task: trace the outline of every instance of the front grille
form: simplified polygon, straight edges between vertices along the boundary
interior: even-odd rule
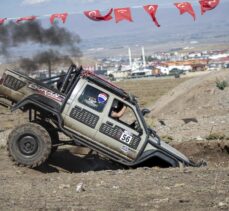
[[[19,80],[16,78],[10,75],[7,75],[4,81],[3,85],[13,90],[17,91],[26,85],[25,84],[25,83],[20,80]]]

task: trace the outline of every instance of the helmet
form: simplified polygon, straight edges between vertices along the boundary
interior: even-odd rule
[[[112,107],[114,111],[118,112],[122,109],[124,105],[121,101],[115,100],[114,101]]]

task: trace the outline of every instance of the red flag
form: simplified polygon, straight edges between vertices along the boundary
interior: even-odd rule
[[[54,20],[57,19],[61,19],[62,22],[65,23],[68,15],[68,13],[59,13],[57,14],[53,14],[50,16],[50,20],[51,24],[54,24]]]
[[[205,12],[213,9],[219,4],[220,0],[200,0],[199,2],[201,6],[201,14],[203,15]]]
[[[158,5],[148,5],[144,6],[145,11],[150,15],[153,21],[157,27],[161,27],[160,26],[156,18],[156,14],[158,7]]]
[[[131,12],[130,8],[118,8],[114,9],[114,11],[116,22],[117,23],[123,20],[127,20],[128,21],[133,22],[131,14]]]
[[[188,13],[192,16],[195,21],[196,15],[195,17],[195,13],[192,6],[189,2],[183,2],[181,3],[174,3],[174,4],[179,10],[181,15],[187,12]]]
[[[36,19],[36,16],[29,16],[27,17],[23,17],[16,20],[16,23],[18,23],[22,21],[32,21]]]
[[[84,12],[85,16],[86,16],[90,19],[94,21],[108,21],[112,19],[111,13],[113,12],[113,9],[110,9],[110,10],[106,15],[102,16],[99,10],[85,11]]]
[[[0,25],[4,24],[4,23],[7,18],[0,18]]]

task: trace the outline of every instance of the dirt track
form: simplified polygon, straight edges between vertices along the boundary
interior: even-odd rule
[[[187,154],[195,160],[202,158],[208,161],[208,166],[199,168],[171,168],[163,169],[155,167],[151,168],[146,167],[135,169],[124,170],[121,166],[115,165],[98,157],[89,157],[84,159],[73,154],[72,150],[66,149],[59,150],[52,156],[47,164],[36,170],[29,169],[13,166],[6,154],[6,150],[0,150],[0,190],[2,194],[0,196],[1,210],[42,210],[46,209],[51,210],[156,210],[193,210],[229,210],[229,168],[228,159],[229,147],[226,143],[215,141],[205,143],[188,142],[180,144],[175,144],[175,147]],[[80,192],[76,192],[77,186],[82,182],[84,191]]]
[[[1,147],[5,145],[7,135],[13,126],[21,124],[26,120],[20,112],[13,115],[4,109],[0,110],[1,121],[0,138],[0,210],[116,210],[223,210],[229,210],[229,148],[228,117],[229,105],[227,96],[229,96],[229,87],[224,92],[215,88],[215,75],[211,78],[192,79],[174,90],[157,102],[157,108],[163,109],[159,112],[155,107],[156,119],[164,121],[165,125],[158,121],[156,128],[160,135],[168,135],[172,136],[171,144],[194,161],[203,160],[207,161],[208,166],[199,168],[171,168],[163,169],[156,167],[151,168],[145,167],[134,169],[127,169],[94,155],[83,158],[75,154],[73,148],[59,150],[50,157],[49,162],[35,170],[14,166],[7,156],[6,150]],[[221,132],[225,135],[224,140],[205,140],[209,132]],[[189,88],[194,81],[196,85],[182,94],[174,96],[175,90],[184,90],[181,86]],[[222,72],[222,78],[228,81],[228,72]],[[189,118],[193,120],[185,123],[183,118]],[[75,191],[82,183],[81,191]],[[205,117],[201,116],[205,110]],[[214,124],[214,131],[210,130]],[[166,107],[162,108],[163,102]],[[173,141],[181,141],[176,143]]]

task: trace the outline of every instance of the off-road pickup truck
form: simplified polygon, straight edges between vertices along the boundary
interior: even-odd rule
[[[136,166],[146,161],[155,162],[159,162],[169,166],[175,167],[181,164],[188,166],[196,165],[181,153],[161,140],[157,135],[155,131],[148,127],[143,116],[150,111],[146,109],[141,110],[135,97],[100,77],[90,72],[72,65],[66,74],[59,77],[52,77],[45,81],[36,80],[16,71],[6,70],[0,80],[0,99],[4,99],[1,104],[4,105],[6,100],[11,102],[11,107],[12,112],[18,109],[28,113],[28,123],[19,126],[12,130],[8,138],[7,147],[11,159],[18,165],[35,168],[45,162],[49,156],[62,143],[59,139],[59,134],[63,133],[69,137],[74,144],[88,147],[93,150],[114,161],[127,166]],[[58,82],[57,88],[52,88],[55,82]]]

